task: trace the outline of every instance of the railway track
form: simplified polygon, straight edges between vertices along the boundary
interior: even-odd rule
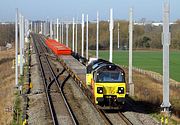
[[[91,98],[87,95],[90,95],[90,91],[87,89],[86,85],[82,79],[85,79],[81,77],[80,79],[78,75],[74,73],[74,70],[72,69],[74,65],[72,64],[76,59],[75,60],[73,56],[73,60],[74,59],[73,61],[71,60],[72,61],[70,65],[72,66],[67,65],[66,62],[61,58],[65,58],[62,56],[56,56],[55,58],[58,59],[59,59],[60,63],[69,74],[69,76],[71,76],[76,83],[77,86],[78,84],[78,87],[82,90],[82,94],[85,94],[86,98],[87,96],[88,98],[89,103],[92,103],[95,109],[97,110],[102,118],[106,124],[107,125],[113,125],[112,123],[108,118],[103,112],[102,110],[98,109],[94,103],[93,104]],[[44,37],[41,37],[41,40],[45,41]],[[71,58],[72,56],[68,57],[67,55],[66,57]],[[49,56],[52,58],[53,58],[55,57]]]
[[[127,125],[133,125],[133,124],[128,118],[127,120],[127,116],[126,118],[122,112],[118,112],[118,114]]]
[[[50,111],[52,119],[54,125],[60,124],[62,119],[59,119],[58,117],[57,108],[54,106],[60,106],[56,104],[54,104],[52,103],[57,101],[57,95],[52,94],[51,91],[50,91],[53,84],[55,82],[58,89],[61,97],[59,97],[61,102],[63,101],[68,112],[70,117],[70,120],[73,121],[69,123],[74,124],[78,124],[78,122],[74,116],[74,115],[64,95],[63,91],[63,87],[65,83],[68,79],[70,77],[72,77],[78,87],[82,90],[82,94],[83,94],[88,97],[89,101],[89,103],[92,103],[94,107],[99,113],[102,118],[107,125],[113,125],[114,123],[109,116],[111,114],[105,112],[97,107],[91,100],[90,92],[87,88],[85,83],[84,85],[84,81],[79,78],[77,74],[75,74],[71,66],[70,68],[66,63],[62,58],[62,57],[52,55],[51,51],[44,46],[46,46],[44,42],[45,41],[44,37],[35,35],[33,35],[34,43],[36,52],[38,56],[39,63],[41,71],[41,75],[43,76],[44,85]],[[55,72],[50,63],[49,58],[58,60],[60,62],[64,69],[59,73]],[[120,112],[119,112],[115,114],[117,116],[115,117],[120,117],[119,120],[120,118],[122,122],[127,125],[132,125],[132,123]],[[68,73],[67,77],[64,80],[64,81],[59,82],[58,77],[66,71]],[[50,82],[48,82],[47,78],[50,78]],[[45,71],[49,71],[46,75]],[[54,99],[51,97],[55,96],[56,98]],[[46,64],[43,63],[46,62]]]
[[[111,110],[101,110],[101,112],[105,115],[109,122],[113,125],[133,125],[133,124],[121,111]]]
[[[46,95],[50,112],[53,124],[55,125],[64,124],[74,124],[74,125],[78,124],[76,119],[73,114],[64,95],[63,90],[63,85],[69,77],[69,75],[62,81],[60,82],[58,78],[65,70],[62,70],[57,76],[52,66],[51,65],[49,57],[48,59],[48,54],[45,53],[49,53],[47,48],[43,45],[43,39],[35,34],[32,34],[32,36],[36,53],[37,53],[39,65],[40,65],[40,68],[43,81]],[[58,88],[58,91],[55,89]],[[55,86],[57,87],[52,87]],[[59,108],[60,107],[62,108]]]

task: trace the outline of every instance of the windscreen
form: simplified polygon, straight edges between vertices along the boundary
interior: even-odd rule
[[[116,82],[124,82],[124,76],[121,72],[111,71],[107,71],[105,72],[101,72],[97,74],[97,77],[96,82],[98,82],[103,83],[101,82],[106,83],[109,82],[107,83],[111,82],[109,83]]]

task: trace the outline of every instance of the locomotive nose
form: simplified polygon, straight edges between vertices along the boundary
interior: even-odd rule
[[[116,87],[104,86],[104,90],[105,90],[104,94],[107,95],[117,94],[116,93]]]

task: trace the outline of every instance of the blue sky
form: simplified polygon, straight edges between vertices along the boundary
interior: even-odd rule
[[[109,17],[109,9],[113,7],[114,14],[114,18],[117,19],[128,19],[128,9],[133,6],[134,12],[134,16],[135,20],[140,20],[141,18],[145,18],[148,20],[153,20],[158,21],[162,20],[162,9],[163,1],[165,0],[1,0],[0,15],[0,21],[14,21],[15,15],[15,8],[19,8],[19,9],[26,18],[35,20],[40,19],[44,19],[46,20],[47,18],[51,19],[60,18],[64,20],[71,20],[73,16],[74,17],[79,17],[80,19],[82,13],[86,14],[90,14],[89,15],[90,20],[95,20],[96,16],[96,12],[98,9],[101,20],[107,20]],[[170,13],[171,13],[170,17],[171,21],[175,20],[180,19],[180,0],[170,0]]]

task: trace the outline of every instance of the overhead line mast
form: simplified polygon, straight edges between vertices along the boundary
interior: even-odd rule
[[[15,26],[15,50],[16,48],[15,53],[16,62],[15,73],[15,85],[18,86],[18,26],[19,18],[18,9],[16,9],[16,13]]]
[[[84,57],[84,14],[82,14],[82,48],[81,53],[82,51],[81,56]]]
[[[72,30],[73,28],[72,40],[72,49],[74,53],[74,27],[75,23],[74,22],[74,17],[73,19],[73,25]]]
[[[56,28],[57,32],[56,31],[57,34],[57,41],[59,41],[59,19],[57,17],[57,28],[56,26],[57,30]]]
[[[96,39],[96,57],[98,60],[99,56],[99,13],[97,11],[97,26]]]
[[[86,19],[87,17],[86,22],[86,59],[88,59],[88,43],[89,45],[88,40],[88,14],[87,16]]]
[[[113,60],[113,26],[114,28],[113,23],[113,10],[111,7],[110,12],[110,20],[109,24],[110,38],[110,50],[109,61],[112,62]]]
[[[169,23],[169,15],[170,11],[168,2],[167,1],[164,3],[163,14],[163,30],[162,37],[163,53],[163,101],[161,105],[162,109],[163,107],[164,112],[169,112],[169,109],[171,105],[169,101],[169,50],[170,40]]]
[[[134,85],[132,79],[132,47],[133,43],[132,45],[133,39],[133,18],[132,20],[133,16],[133,12],[132,8],[130,8],[129,15],[129,85],[130,89],[129,89],[131,97],[132,96],[134,96]]]

